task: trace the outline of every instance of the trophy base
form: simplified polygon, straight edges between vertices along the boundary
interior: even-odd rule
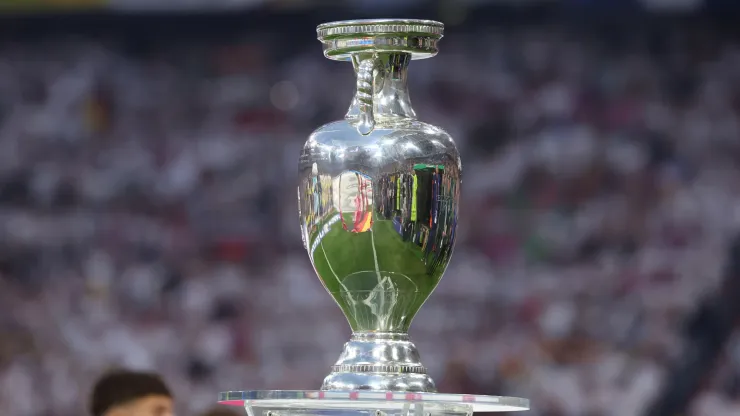
[[[382,392],[389,391],[409,393],[437,392],[434,382],[429,375],[417,373],[365,372],[333,372],[325,378],[321,387],[321,391],[369,391]]]
[[[320,389],[324,391],[353,391],[360,390],[406,392],[437,392],[435,384],[420,361],[418,350],[406,333],[355,332],[345,346],[336,364],[332,366],[332,371],[324,380]]]
[[[361,391],[291,391],[269,390],[267,391],[237,391],[220,393],[219,403],[224,405],[243,406],[249,416],[286,416],[290,415],[313,416],[345,416],[352,414],[359,416],[435,416],[439,415],[460,416],[469,416],[475,412],[508,412],[529,410],[529,400],[512,397],[453,394]]]

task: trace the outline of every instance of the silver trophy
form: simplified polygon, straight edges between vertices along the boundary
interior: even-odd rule
[[[302,240],[318,277],[345,314],[353,333],[319,391],[254,391],[221,393],[221,403],[244,405],[250,416],[257,412],[316,414],[337,411],[345,415],[348,411],[424,415],[435,413],[469,414],[475,411],[509,411],[529,409],[527,399],[438,393],[407,333],[413,318],[441,280],[455,245],[461,181],[461,160],[453,139],[442,129],[418,120],[410,102],[407,83],[409,62],[435,56],[444,25],[436,21],[385,19],[335,22],[321,25],[316,29],[327,59],[352,62],[357,78],[356,91],[345,118],[320,127],[310,135],[300,156],[298,198]]]

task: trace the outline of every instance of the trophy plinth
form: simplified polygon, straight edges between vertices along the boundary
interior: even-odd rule
[[[220,393],[219,404],[245,407],[248,416],[283,416],[292,415],[315,416],[347,416],[351,415],[364,416],[469,416],[476,412],[508,412],[529,410],[529,400],[512,397],[430,393],[413,393],[358,391],[271,391],[240,391]]]
[[[250,416],[276,416],[283,413],[318,414],[357,412],[363,414],[417,416],[469,414],[476,411],[511,411],[528,409],[528,400],[495,396],[439,394],[407,332],[414,317],[437,286],[449,262],[455,242],[462,166],[454,140],[442,129],[418,120],[412,107],[407,86],[408,68],[412,60],[433,57],[443,33],[443,24],[434,21],[385,19],[336,22],[321,25],[316,29],[327,59],[352,62],[357,79],[356,92],[344,119],[321,126],[310,135],[300,156],[298,198],[302,241],[320,281],[345,314],[353,334],[318,391],[259,391],[222,393],[221,403],[244,405]]]

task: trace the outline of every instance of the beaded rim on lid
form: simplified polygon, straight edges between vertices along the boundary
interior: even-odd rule
[[[442,23],[429,20],[407,19],[371,19],[367,20],[356,20],[340,21],[322,24],[317,27],[317,38],[322,42],[325,57],[334,60],[344,61],[350,60],[353,53],[381,51],[390,52],[406,52],[411,54],[413,59],[424,59],[436,55],[438,51],[437,42],[443,37],[444,27]]]

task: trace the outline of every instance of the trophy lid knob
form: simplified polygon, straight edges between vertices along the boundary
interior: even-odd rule
[[[371,19],[361,20],[340,21],[322,24],[317,27],[318,39],[322,42],[325,57],[333,60],[344,61],[351,60],[351,55],[356,53],[382,51],[387,52],[406,52],[411,54],[411,59],[423,59],[435,56],[438,51],[437,43],[443,37],[444,25],[439,22],[428,20],[406,19]]]

